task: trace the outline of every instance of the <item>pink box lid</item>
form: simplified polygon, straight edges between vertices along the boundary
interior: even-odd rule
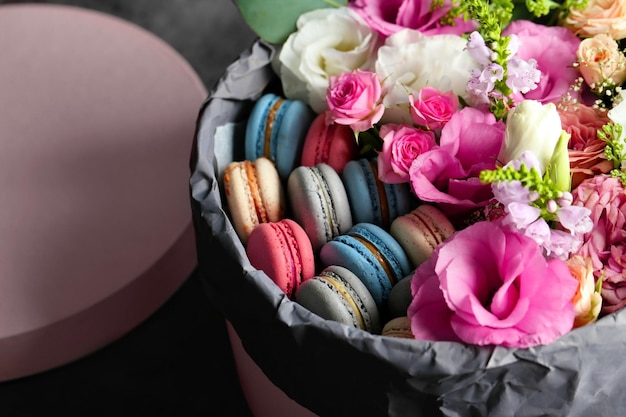
[[[189,159],[198,111],[208,92],[189,64],[165,42],[138,26],[106,14],[70,6],[25,4],[0,6],[0,381],[16,378],[58,366],[85,355],[117,339],[151,314],[173,293],[195,268],[196,257],[189,201]]]

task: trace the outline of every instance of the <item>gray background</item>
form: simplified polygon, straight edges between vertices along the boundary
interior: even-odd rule
[[[255,34],[246,26],[233,0],[60,0],[44,1],[0,0],[0,4],[23,3],[46,3],[72,5],[100,11],[117,16],[135,23],[160,37],[182,54],[200,76],[209,91],[219,78],[228,64],[237,58],[243,49],[249,46],[255,38]]]

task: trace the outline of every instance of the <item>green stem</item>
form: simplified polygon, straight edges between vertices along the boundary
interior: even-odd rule
[[[321,0],[325,3],[331,6],[332,7],[340,8],[345,6],[341,4],[332,0]]]

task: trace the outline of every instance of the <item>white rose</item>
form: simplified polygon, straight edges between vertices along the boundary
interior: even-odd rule
[[[469,102],[470,98],[466,90],[466,86],[472,75],[472,70],[481,68],[480,64],[472,58],[466,49],[467,41],[460,36],[448,34],[426,36],[417,31],[409,29],[404,29],[387,38],[384,45],[379,49],[375,67],[377,73],[384,82],[384,86],[387,93],[384,100],[386,111],[382,121],[400,123],[412,123],[409,107],[409,93],[416,93],[422,88],[428,86],[435,88],[441,91],[452,91],[457,95]]]
[[[511,109],[507,115],[505,139],[501,150],[498,159],[503,165],[513,160],[517,160],[524,151],[531,151],[538,160],[541,174],[543,174],[551,159],[562,132],[561,120],[556,107],[553,103],[543,104],[535,100],[524,100]]]
[[[337,75],[357,69],[371,69],[375,58],[375,52],[379,44],[379,38],[356,13],[345,7],[339,8],[323,8],[302,14],[297,21],[297,30],[289,36],[277,55],[279,62],[274,62],[274,66],[281,79],[284,93],[287,98],[301,100],[309,104],[314,111],[320,113],[327,108],[325,100],[330,76]]]

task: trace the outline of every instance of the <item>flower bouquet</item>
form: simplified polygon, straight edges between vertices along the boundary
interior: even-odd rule
[[[626,344],[625,225],[626,93],[620,88],[626,79],[626,61],[623,50],[626,33],[626,1],[472,0],[377,0],[284,2],[239,0],[237,4],[250,26],[259,34],[259,40],[229,67],[201,109],[192,162],[191,192],[200,268],[210,298],[235,328],[249,354],[276,385],[297,401],[320,415],[539,416],[625,415],[626,406],[616,381],[626,375],[626,367],[618,360]],[[268,90],[305,102],[329,122],[350,126],[363,154],[377,155],[379,178],[387,183],[408,183],[419,202],[437,206],[457,228],[411,276],[411,300],[407,314],[414,340],[387,338],[324,320],[285,297],[264,274],[252,267],[222,207],[218,180],[225,161],[241,159],[241,129],[255,101]],[[343,396],[329,395],[328,388],[339,380]],[[281,13],[261,13],[273,7]]]

